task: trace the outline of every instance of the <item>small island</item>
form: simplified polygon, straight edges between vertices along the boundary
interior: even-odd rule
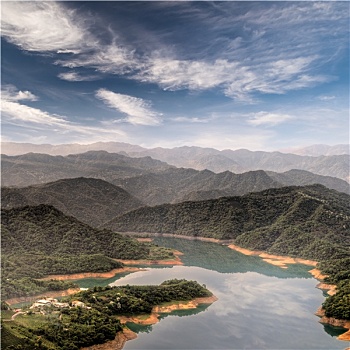
[[[96,344],[105,344],[112,341],[115,349],[117,344],[122,347],[125,341],[136,336],[123,325],[127,322],[139,322],[136,320],[147,320],[146,325],[158,322],[159,313],[170,312],[174,309],[194,308],[201,304],[210,304],[216,300],[215,296],[204,286],[195,281],[173,279],[164,282],[157,286],[151,285],[141,286],[95,287],[64,298],[59,302],[55,299],[49,298],[38,300],[27,309],[19,310],[15,313],[7,310],[9,318],[3,321],[3,331],[2,348],[6,350],[19,349],[24,350],[31,349],[46,350],[50,349],[77,350],[82,348],[93,349]]]

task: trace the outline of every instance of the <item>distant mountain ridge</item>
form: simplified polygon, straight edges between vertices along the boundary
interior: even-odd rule
[[[97,213],[108,207],[113,194],[121,192],[112,186],[118,186],[142,202],[146,205],[156,205],[166,203],[174,203],[186,200],[198,200],[228,196],[242,195],[251,192],[255,192],[270,188],[294,185],[308,185],[318,183],[341,192],[349,193],[350,185],[346,182],[337,178],[317,175],[301,170],[291,170],[282,174],[260,170],[237,174],[227,171],[217,174],[208,170],[200,171],[188,168],[176,168],[165,163],[148,157],[134,158],[102,151],[91,151],[81,154],[64,156],[55,156],[31,153],[19,156],[3,156],[1,161],[2,165],[2,183],[3,187],[37,185],[41,183],[52,183],[21,190],[15,190],[5,189],[3,193],[3,205],[16,205],[22,201],[27,204],[39,204],[43,203],[55,205],[66,213],[76,215],[81,220],[93,225],[102,225],[101,219],[111,219],[102,213],[100,221],[96,222]],[[90,210],[91,214],[79,214],[75,209],[83,210],[85,203],[90,202],[96,198],[96,213]],[[103,180],[111,184],[89,180],[89,184],[82,178],[91,178]],[[110,188],[110,194],[102,196],[101,188]],[[112,208],[118,212],[117,205],[113,204],[104,213],[111,213]],[[84,192],[97,192],[89,198]],[[68,181],[54,182],[63,179],[72,179]],[[131,210],[135,208],[135,203],[130,205]],[[126,201],[122,200],[127,209]],[[21,201],[15,198],[21,196]]]
[[[99,179],[87,178],[76,178],[72,179],[64,179],[49,183],[21,188],[15,188],[3,187],[1,190],[1,207],[7,209],[29,205],[34,205],[45,204],[52,205],[67,215],[75,216],[80,221],[95,227],[99,226],[109,220],[130,210],[136,209],[145,205],[141,201],[134,197],[124,190],[105,181]]]
[[[192,168],[198,170],[208,169],[214,172],[219,173],[227,170],[236,173],[258,170],[262,170],[278,172],[284,172],[293,169],[297,169],[309,171],[319,175],[330,176],[334,176],[350,182],[349,171],[349,152],[346,153],[346,145],[328,146],[322,147],[310,146],[318,149],[317,156],[301,155],[289,153],[274,152],[252,151],[242,149],[236,150],[225,150],[221,151],[211,148],[192,147],[186,146],[169,149],[158,147],[159,148],[148,149],[135,145],[117,142],[100,142],[87,145],[72,144],[62,145],[39,145],[2,142],[2,153],[8,155],[23,154],[29,152],[38,152],[57,155],[65,155],[75,153],[80,153],[95,150],[104,150],[109,152],[120,153],[134,157],[142,157],[149,156],[177,167]],[[332,155],[322,155],[321,147],[324,151],[322,152]]]
[[[228,197],[203,201],[174,204],[168,204],[152,207],[142,208],[129,212],[110,221],[104,227],[121,232],[135,232],[166,233],[234,240],[238,245],[252,249],[266,250],[270,253],[303,257],[318,260],[323,260],[329,257],[340,258],[348,256],[350,247],[350,220],[349,195],[330,190],[320,185],[299,187],[286,187],[267,190],[242,196]]]
[[[25,186],[50,182],[65,178],[88,177],[93,177],[112,182],[113,179],[132,176],[141,175],[150,171],[155,172],[171,168],[172,166],[158,160],[155,160],[150,157],[134,158],[104,151],[90,151],[85,153],[65,156],[53,156],[45,154],[29,153],[17,156],[10,156],[2,155],[1,160],[2,186]]]
[[[295,185],[309,185],[318,183],[341,192],[350,194],[350,186],[346,181],[336,178],[322,176],[313,174],[309,172],[301,170],[293,170],[283,173],[266,172],[262,170],[245,172],[247,173],[237,174],[227,171],[217,174],[208,170],[199,171],[192,169],[170,169],[154,174],[149,174],[117,180],[113,182],[149,205],[156,205],[164,203],[178,203],[187,200],[198,200],[218,198],[224,196],[235,196],[264,190],[264,189]]]

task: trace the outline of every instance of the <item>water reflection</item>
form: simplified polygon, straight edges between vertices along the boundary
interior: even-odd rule
[[[145,271],[141,271],[127,275],[114,281],[111,285],[136,284],[159,284],[165,280],[175,278],[184,278],[197,281],[201,284],[205,284],[219,299],[215,303],[192,310],[181,310],[161,316],[161,322],[151,326],[129,325],[139,335],[137,339],[127,342],[124,348],[136,350],[174,349],[223,349],[227,350],[240,349],[345,349],[346,343],[337,340],[335,336],[345,331],[333,327],[320,325],[318,316],[313,315],[324,300],[323,292],[315,288],[317,283],[308,272],[309,266],[291,264],[287,270],[269,264],[254,256],[246,256],[221,245],[205,242],[166,238],[156,238],[155,243],[182,251],[184,266],[147,266]]]
[[[156,237],[153,242],[159,245],[176,249],[184,253],[181,259],[186,266],[196,266],[211,270],[217,271],[223,273],[243,272],[254,271],[269,276],[275,276],[281,278],[289,278],[293,277],[304,278],[313,278],[308,272],[312,267],[298,264],[290,265],[287,270],[267,263],[257,256],[246,256],[223,245],[207,242],[174,238]]]
[[[192,279],[204,284],[218,297],[218,301],[196,314],[188,314],[188,310],[184,310],[186,317],[166,317],[149,329],[150,333],[141,333],[137,339],[126,343],[125,349],[227,349],[344,349],[344,342],[338,341],[329,326],[325,329],[319,322],[319,318],[313,314],[324,300],[322,291],[315,289],[317,282],[308,272],[310,266],[292,265],[286,270],[266,263],[257,257],[245,256],[224,246],[206,242],[164,238],[156,238],[157,244],[177,249],[185,253],[182,257],[185,266],[175,266],[171,268],[161,268],[153,269],[148,267],[148,271],[142,271],[127,276],[114,282],[113,285],[130,284],[158,284],[167,279],[174,278]]]

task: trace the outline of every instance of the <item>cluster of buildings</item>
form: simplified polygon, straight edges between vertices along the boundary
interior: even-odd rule
[[[45,298],[35,301],[30,308],[31,309],[42,309],[47,307],[51,307],[51,306],[59,309],[73,307],[89,308],[83,302],[76,300],[72,301],[71,304],[63,302],[59,302],[58,300],[53,298],[45,297]]]

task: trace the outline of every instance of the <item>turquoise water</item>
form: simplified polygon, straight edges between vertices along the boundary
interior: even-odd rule
[[[300,265],[292,265],[286,270],[266,263],[257,257],[245,256],[226,247],[214,243],[168,238],[156,238],[157,244],[177,249],[184,253],[182,260],[185,266],[163,267],[147,267],[147,271],[136,272],[118,279],[110,285],[135,284],[158,284],[167,279],[174,278],[183,278],[195,280],[205,285],[218,297],[218,301],[210,305],[204,305],[195,310],[183,310],[168,314],[163,314],[160,322],[151,326],[141,326],[129,324],[130,328],[138,333],[138,338],[127,342],[124,349],[216,349],[329,349],[344,349],[350,345],[335,338],[345,330],[319,324],[319,318],[313,314],[324,300],[323,292],[315,288],[318,282],[307,272],[311,267]]]

